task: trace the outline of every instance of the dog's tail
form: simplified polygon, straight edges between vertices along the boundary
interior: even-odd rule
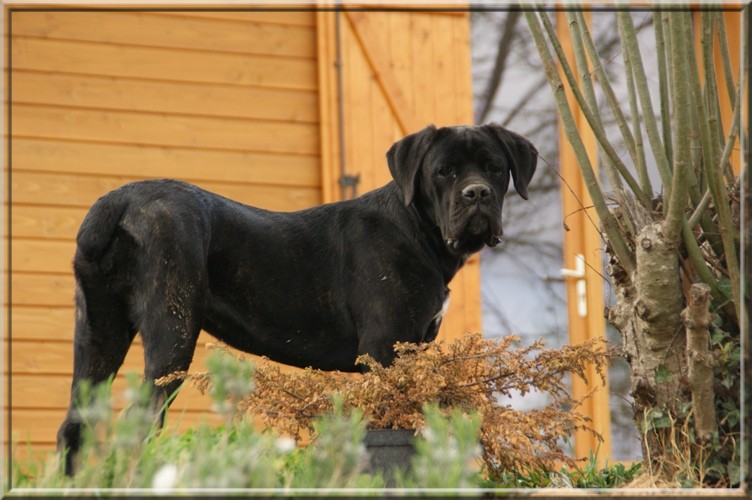
[[[83,257],[90,261],[98,260],[106,250],[112,240],[116,229],[129,204],[128,199],[122,189],[118,189],[103,196],[96,201],[86,215],[80,227],[76,238],[78,250]]]

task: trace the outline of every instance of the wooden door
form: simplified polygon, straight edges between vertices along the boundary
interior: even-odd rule
[[[332,138],[339,154],[332,154],[330,170],[336,173],[324,181],[324,191],[333,200],[351,197],[381,186],[391,180],[384,154],[394,142],[431,124],[438,126],[472,124],[472,100],[469,31],[468,13],[423,12],[369,12],[347,11],[340,13],[322,13],[319,18],[320,33],[325,31],[330,34],[331,46],[320,47],[320,70],[324,75],[329,71],[330,107],[322,113],[322,117],[330,116],[332,123],[342,123],[338,141]],[[479,259],[476,254],[451,283],[451,303],[438,338],[454,339],[469,331],[481,331]],[[356,186],[341,187],[342,177],[357,181]],[[335,48],[339,36],[339,51]]]

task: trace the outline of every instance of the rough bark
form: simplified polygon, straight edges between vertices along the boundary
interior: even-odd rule
[[[634,307],[636,335],[635,339],[640,356],[633,382],[633,395],[636,399],[651,401],[659,407],[671,406],[678,393],[682,369],[682,355],[684,340],[682,333],[681,317],[683,297],[681,286],[677,249],[664,233],[662,223],[654,223],[643,228],[636,237],[636,267],[635,280],[636,294]]]
[[[635,417],[639,420],[652,409],[672,409],[677,399],[685,399],[682,386],[686,374],[684,329],[682,323],[682,311],[684,299],[679,270],[679,256],[675,245],[664,232],[662,223],[653,221],[651,215],[628,193],[622,192],[614,198],[620,206],[613,212],[622,232],[633,245],[635,258],[635,271],[627,272],[612,253],[608,268],[616,298],[615,305],[608,310],[608,321],[622,333],[622,344],[631,372],[631,394],[634,399]],[[651,442],[650,446],[658,446]]]
[[[688,372],[687,377],[689,386],[692,393],[692,406],[694,417],[694,424],[697,435],[700,439],[704,439],[717,431],[717,422],[714,403],[713,374],[712,358],[709,353],[709,336],[708,329],[709,323],[710,287],[701,283],[691,285],[687,309],[683,313],[683,318],[687,333],[687,358]]]

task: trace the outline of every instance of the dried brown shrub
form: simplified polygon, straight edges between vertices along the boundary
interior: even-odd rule
[[[520,338],[511,336],[496,340],[485,339],[479,334],[469,334],[451,343],[436,342],[427,344],[398,343],[395,347],[398,356],[392,366],[384,367],[367,355],[357,359],[370,370],[362,375],[356,375],[310,369],[287,373],[265,359],[255,367],[255,392],[240,403],[240,411],[261,416],[266,423],[296,437],[312,429],[313,419],[332,410],[332,396],[336,393],[342,397],[345,408],[360,408],[364,413],[370,428],[421,428],[423,424],[423,404],[436,403],[443,409],[459,408],[468,412],[478,412],[482,418],[481,437],[484,463],[490,478],[497,478],[502,471],[552,470],[561,462],[573,465],[573,460],[560,449],[561,440],[568,437],[577,429],[585,429],[597,435],[589,426],[589,419],[576,410],[582,402],[569,397],[565,375],[575,374],[583,379],[587,364],[593,364],[603,382],[606,366],[616,353],[603,339],[595,339],[584,344],[566,346],[560,349],[544,349],[540,340],[527,347],[514,347]],[[516,391],[524,395],[534,390],[549,394],[552,401],[542,409],[525,412],[513,409],[502,401]],[[203,391],[211,382],[210,373],[183,374]]]

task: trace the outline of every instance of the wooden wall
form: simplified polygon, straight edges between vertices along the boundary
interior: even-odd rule
[[[67,406],[72,364],[73,282],[71,266],[76,230],[88,207],[102,194],[134,179],[178,177],[245,203],[280,210],[301,209],[321,202],[319,152],[318,93],[314,12],[271,13],[13,12],[12,17],[12,224],[12,427],[15,437],[44,449],[54,447],[55,433]],[[207,412],[208,402],[197,393],[184,390],[174,407],[186,411],[186,426]],[[129,353],[123,372],[142,372],[142,352],[139,345]],[[201,369],[204,349],[199,348],[196,369]]]
[[[6,204],[12,202],[10,251],[12,255],[11,287],[4,296],[12,327],[12,438],[41,451],[54,448],[55,433],[67,407],[72,366],[73,284],[71,265],[76,231],[88,207],[101,195],[131,180],[167,177],[180,178],[245,203],[277,210],[295,210],[338,198],[339,146],[344,146],[347,173],[361,173],[360,194],[389,181],[384,153],[395,140],[424,126],[471,122],[468,15],[417,13],[357,13],[340,18],[343,62],[343,143],[339,141],[338,97],[334,67],[334,40],[335,13],[308,12],[158,12],[14,11],[6,16],[11,27],[12,155]],[[452,337],[469,330],[481,330],[477,259],[452,284],[453,303],[441,336]],[[209,400],[187,387],[173,405],[173,416],[183,412],[182,426],[192,425],[209,414]],[[142,373],[142,355],[138,337],[115,384],[120,389],[127,371]],[[205,351],[200,345],[192,370],[202,370]],[[201,344],[211,339],[202,333]]]

